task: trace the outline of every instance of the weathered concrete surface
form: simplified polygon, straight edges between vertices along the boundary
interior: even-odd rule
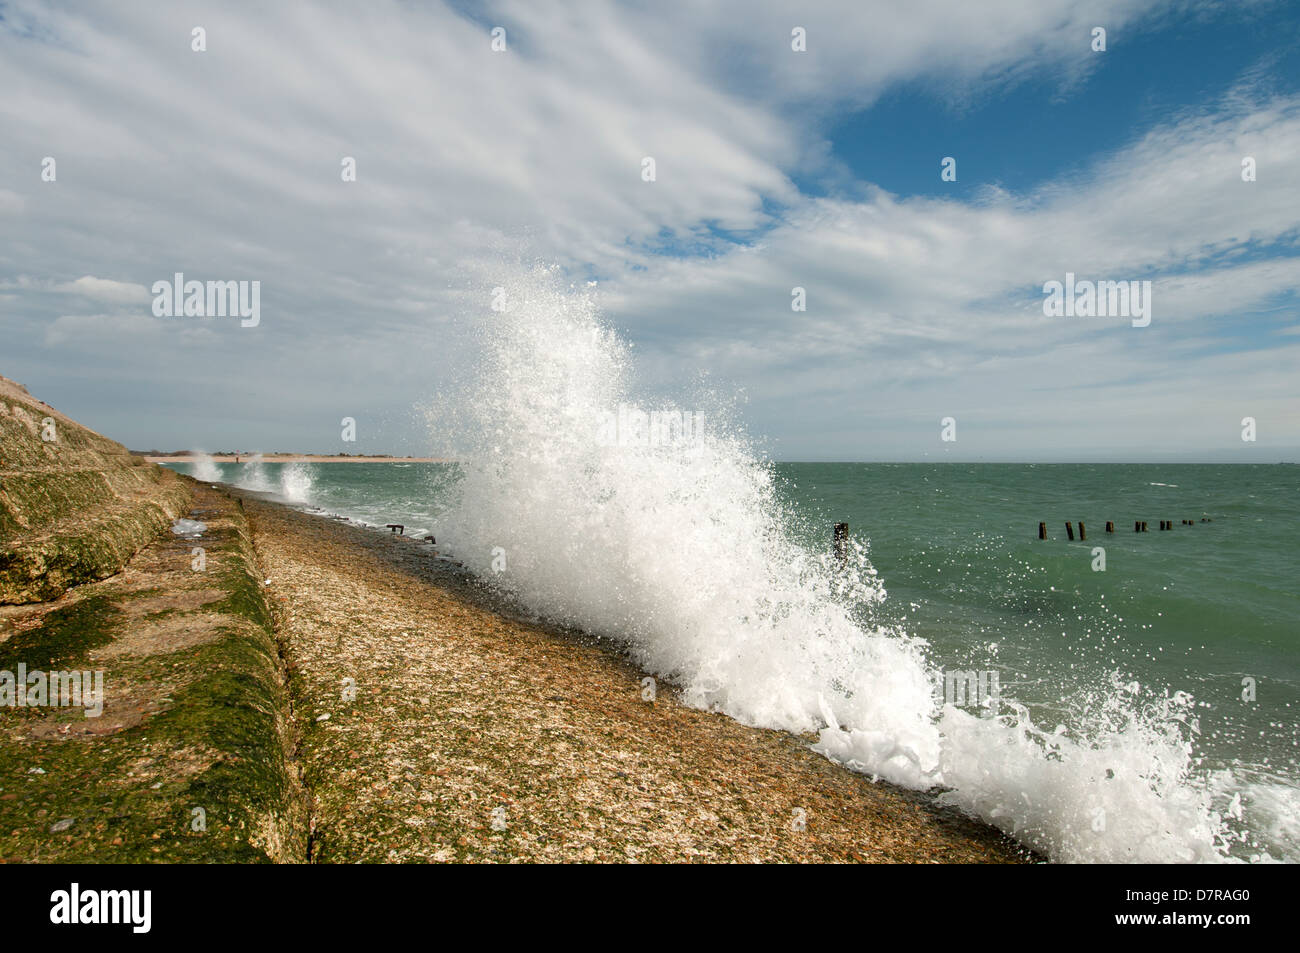
[[[285,674],[246,521],[236,500],[147,462],[34,398],[16,383],[0,377],[0,862],[216,862],[303,861],[307,852],[307,810],[293,759],[295,740]],[[200,520],[208,527],[199,539],[176,537],[170,525],[181,514]],[[78,695],[54,699],[50,673],[65,673],[60,686],[77,685]],[[83,695],[102,684],[102,712]]]
[[[31,396],[21,385],[0,376],[0,605],[30,603],[56,598],[70,587],[111,576],[187,507],[190,493],[178,475],[130,454],[124,446],[99,435]]]
[[[208,526],[200,538],[180,538],[165,530],[110,579],[76,587],[52,603],[0,607],[0,677],[18,670],[103,672],[103,713],[91,715],[83,705],[0,706],[0,862],[301,862],[307,855],[307,813],[293,754],[296,742],[285,678],[261,575],[241,507],[227,496],[200,485],[186,514]]]

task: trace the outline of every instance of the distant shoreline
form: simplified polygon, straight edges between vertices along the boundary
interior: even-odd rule
[[[260,461],[266,463],[446,463],[453,462],[443,458],[347,455],[339,456],[304,454],[261,454]],[[144,455],[145,459],[152,463],[180,463],[193,464],[205,459],[218,463],[250,463],[256,455],[248,454],[239,455],[214,455],[199,457],[192,455]]]

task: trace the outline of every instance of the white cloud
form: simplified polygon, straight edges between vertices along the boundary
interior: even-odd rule
[[[168,350],[210,346],[217,340],[210,324],[200,323],[199,319],[178,319],[165,322],[146,313],[113,312],[82,315],[61,315],[45,326],[44,344],[49,347],[61,347],[71,354],[98,355],[115,347],[140,348],[142,338],[154,345],[148,352],[152,360],[156,361]]]
[[[150,300],[149,291],[142,285],[127,282],[123,282],[86,275],[73,281],[57,285],[54,290],[61,292],[76,294],[96,301],[125,304],[146,302]]]

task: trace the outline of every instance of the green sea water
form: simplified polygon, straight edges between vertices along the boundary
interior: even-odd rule
[[[852,535],[869,539],[871,558],[890,595],[877,612],[931,642],[934,664],[943,669],[1000,670],[1002,693],[1065,718],[1114,678],[1194,695],[1200,714],[1199,751],[1209,767],[1231,765],[1256,775],[1295,783],[1300,774],[1300,623],[1300,467],[1255,465],[783,464],[789,498],[801,512],[817,514],[812,525],[848,521]],[[1038,540],[1038,522],[1047,522],[1048,540]],[[1136,520],[1146,520],[1149,532],[1134,533]],[[1074,522],[1076,539],[1069,542],[1065,522]],[[1078,522],[1085,524],[1088,540],[1078,540]],[[1160,520],[1172,520],[1173,530],[1159,531]]]

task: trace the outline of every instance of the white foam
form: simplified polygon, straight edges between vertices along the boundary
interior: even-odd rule
[[[262,454],[258,453],[248,458],[243,464],[238,474],[237,486],[241,488],[259,492],[269,492],[274,489],[265,467]]]
[[[197,480],[208,483],[220,482],[222,478],[221,469],[210,455],[202,451],[193,451],[194,461],[191,465],[191,476]]]
[[[292,503],[304,503],[308,501],[313,483],[313,475],[310,465],[299,462],[283,465],[280,474],[280,493],[285,500]]]

